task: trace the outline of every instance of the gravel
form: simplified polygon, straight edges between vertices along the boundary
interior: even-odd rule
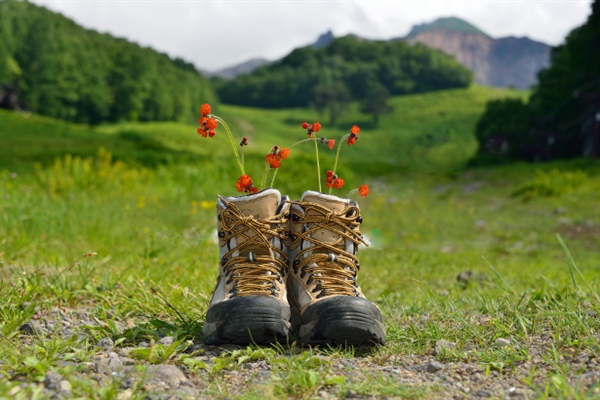
[[[329,376],[345,375],[347,385],[360,384],[370,377],[400,385],[432,388],[425,396],[431,398],[501,399],[512,400],[536,397],[536,393],[525,382],[535,370],[535,384],[544,388],[553,372],[543,355],[552,344],[551,335],[530,335],[527,343],[529,358],[501,371],[487,368],[483,363],[440,361],[439,356],[450,350],[470,351],[468,346],[458,349],[456,343],[446,340],[437,340],[428,354],[388,355],[347,358],[320,356],[330,365]],[[151,346],[145,341],[132,346],[116,347],[110,336],[98,340],[92,340],[88,351],[93,355],[84,362],[63,361],[64,365],[78,366],[74,377],[91,379],[100,386],[111,384],[117,378],[120,383],[118,399],[126,400],[142,390],[146,399],[173,399],[206,398],[208,386],[214,383],[216,377],[202,368],[190,369],[187,364],[169,362],[155,365],[132,358],[130,354],[133,348]],[[90,328],[103,326],[103,322],[94,319],[86,309],[69,310],[62,308],[55,308],[48,311],[40,311],[33,319],[22,326],[20,339],[27,342],[32,335],[69,337],[75,335],[90,342]],[[278,379],[278,371],[265,360],[243,362],[238,368],[222,370],[218,375],[218,385],[227,387],[231,395],[245,393],[251,385],[272,384]],[[588,395],[600,398],[600,356],[575,349],[571,355],[563,357],[569,383],[589,390]],[[205,346],[200,343],[195,343],[185,351],[193,358],[205,363],[210,369],[224,352],[243,348],[247,346]],[[51,371],[46,373],[43,383],[44,394],[55,399],[70,398],[73,389],[67,377]],[[325,386],[316,394],[318,398],[336,398],[342,395],[351,399],[372,398],[362,394],[356,389],[349,389],[341,394],[339,386]],[[500,348],[514,345],[510,338],[498,338],[492,343],[493,347]],[[176,339],[166,335],[157,342],[169,347]],[[122,329],[128,327],[126,322],[116,326]]]

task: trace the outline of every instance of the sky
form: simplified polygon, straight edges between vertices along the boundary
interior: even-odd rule
[[[126,39],[193,63],[200,70],[213,72],[254,58],[277,60],[298,47],[313,43],[322,34],[331,30],[336,37],[352,33],[365,38],[386,40],[405,36],[413,25],[432,21],[441,17],[459,17],[471,23],[495,38],[510,36],[527,37],[554,46],[562,43],[569,32],[584,23],[591,12],[592,0],[476,0],[448,1],[432,0],[29,0],[62,14],[85,27]]]

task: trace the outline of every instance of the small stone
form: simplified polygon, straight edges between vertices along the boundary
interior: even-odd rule
[[[439,362],[434,360],[426,365],[426,368],[427,372],[434,373],[444,368],[443,364],[442,364]]]
[[[131,398],[133,394],[132,390],[131,389],[127,389],[118,394],[117,399],[118,400],[127,400]]]
[[[354,398],[358,397],[358,393],[356,391],[349,389],[346,392],[345,397],[348,398]]]
[[[183,383],[187,381],[187,379],[181,369],[174,365],[168,365],[150,365],[147,370],[148,376],[147,384],[151,386],[166,387],[166,388],[175,389],[179,387]]]
[[[490,397],[493,395],[489,392],[484,390],[480,390],[475,393],[475,395],[478,397],[483,397],[488,398],[486,397]]]
[[[510,340],[503,338],[497,338],[494,342],[494,347],[499,348],[501,348],[506,347],[510,345]]]
[[[60,391],[64,393],[70,393],[72,389],[72,386],[70,382],[66,380],[62,380],[61,382],[60,380]]]
[[[22,325],[19,329],[22,332],[27,335],[34,335],[38,333],[38,328],[37,330],[35,326],[31,321]]]
[[[106,350],[112,350],[114,346],[114,344],[111,338],[110,337],[107,337],[100,339],[97,344],[98,347],[101,347],[105,349]]]
[[[122,361],[116,353],[112,352],[109,352],[108,366],[111,371],[114,371],[122,367],[123,363]],[[115,356],[110,356],[113,355]]]
[[[46,373],[44,381],[44,387],[49,390],[52,390],[57,391],[61,390],[61,382],[64,378],[58,373],[50,371],[50,372]]]
[[[158,340],[158,343],[162,345],[169,346],[175,341],[174,337],[172,336],[166,336]]]
[[[442,351],[452,349],[456,347],[456,343],[443,339],[439,340],[435,343],[434,351],[434,355],[439,355]]]

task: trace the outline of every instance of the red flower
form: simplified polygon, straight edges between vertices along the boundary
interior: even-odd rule
[[[304,129],[308,129],[309,125],[307,122],[303,122],[302,124],[302,128]]]
[[[245,174],[240,177],[235,186],[239,193],[240,192],[256,193],[259,190],[253,186],[251,177],[249,175]]]
[[[278,154],[282,161],[283,160],[289,158],[290,152],[289,148],[284,148],[280,150],[279,150]]]
[[[279,168],[281,164],[281,160],[280,157],[275,154],[271,153],[268,153],[266,157],[266,161],[270,166],[272,168]]]
[[[328,147],[331,149],[333,149],[335,145],[335,140],[332,139],[328,141]]]
[[[199,127],[196,132],[204,138],[206,138],[208,133],[206,131],[203,127]]]
[[[248,139],[245,137],[244,136],[240,143],[240,146],[247,146],[248,144]]]
[[[360,132],[360,128],[356,125],[354,125],[350,130],[350,132],[356,135],[358,135]]]
[[[366,197],[369,193],[369,188],[365,183],[358,188],[358,191],[361,197]]]
[[[352,145],[355,144],[355,143],[358,138],[357,136],[350,135],[348,138],[347,143],[348,145]]]
[[[319,132],[321,129],[321,124],[318,122],[314,122],[312,126],[312,130],[315,132]]]
[[[205,103],[200,106],[200,108],[199,112],[204,116],[206,116],[210,114],[211,112],[211,107],[210,105]]]

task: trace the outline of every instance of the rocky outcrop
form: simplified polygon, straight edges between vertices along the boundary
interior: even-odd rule
[[[441,50],[455,56],[457,60],[474,72],[476,82],[483,85],[502,87],[514,87],[524,89],[536,84],[538,71],[549,66],[550,46],[525,37],[521,38],[510,37],[495,39],[481,33],[453,31],[441,29],[423,31],[404,40],[412,44],[418,43]]]

